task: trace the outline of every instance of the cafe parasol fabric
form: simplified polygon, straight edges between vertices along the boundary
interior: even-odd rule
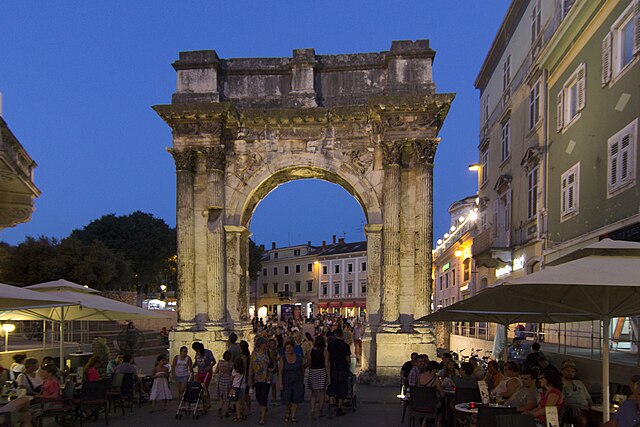
[[[50,295],[43,294],[35,291],[14,286],[0,283],[0,311],[5,310],[29,308],[45,308],[55,306],[67,305],[69,303],[63,300],[58,299]]]

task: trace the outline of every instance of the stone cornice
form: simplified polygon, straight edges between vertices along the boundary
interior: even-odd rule
[[[195,149],[191,147],[188,147],[180,150],[169,148],[166,150],[173,156],[174,162],[175,160],[176,171],[182,171],[193,172],[195,168],[195,163],[196,153]]]
[[[197,150],[204,156],[205,160],[206,170],[217,170],[224,171],[226,163],[225,145],[217,145],[213,146],[200,148]]]

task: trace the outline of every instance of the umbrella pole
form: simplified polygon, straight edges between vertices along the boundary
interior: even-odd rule
[[[42,336],[43,348],[43,350],[46,346],[46,320],[43,320]]]
[[[602,378],[603,382],[602,386],[603,390],[603,422],[605,423],[609,421],[610,413],[610,398],[609,375],[609,354],[610,324],[610,318],[603,318],[603,336],[602,369]]]
[[[61,316],[59,324],[60,340],[60,348],[59,350],[60,364],[61,370],[65,363],[64,358],[64,350],[65,346],[64,341],[64,307],[61,307]]]

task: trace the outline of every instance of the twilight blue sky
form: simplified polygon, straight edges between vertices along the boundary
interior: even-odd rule
[[[152,110],[150,105],[168,103],[175,88],[175,73],[171,66],[181,50],[215,49],[221,58],[290,56],[292,49],[314,47],[317,54],[372,52],[390,49],[391,40],[428,39],[437,52],[433,72],[438,92],[458,93],[440,136],[442,141],[436,156],[434,202],[434,241],[449,228],[447,209],[452,202],[476,192],[476,177],[466,167],[477,160],[479,95],[472,85],[510,1],[506,0],[394,0],[346,1],[334,0],[212,1],[61,1],[5,0],[0,3],[0,90],[3,94],[3,117],[38,165],[35,182],[42,191],[31,222],[0,231],[0,239],[16,245],[28,235],[63,237],[106,213],[127,214],[137,210],[149,212],[175,226],[175,168],[165,148],[171,145],[171,130]],[[315,180],[290,182],[278,188],[260,203],[252,219],[251,230],[257,243],[277,242],[281,246],[311,241],[316,245],[336,234],[352,241],[362,239],[363,211],[354,199],[339,186]]]

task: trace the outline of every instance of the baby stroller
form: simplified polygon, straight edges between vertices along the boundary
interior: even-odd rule
[[[175,419],[182,419],[183,414],[192,415],[192,419],[195,420],[199,419],[200,415],[206,415],[208,406],[208,397],[205,389],[204,382],[202,383],[195,381],[188,381],[185,388],[184,392],[176,412]]]
[[[356,379],[357,379],[356,375],[350,372],[348,382],[348,390],[347,397],[342,404],[346,407],[350,407],[354,412],[358,409],[358,403],[356,391]]]

